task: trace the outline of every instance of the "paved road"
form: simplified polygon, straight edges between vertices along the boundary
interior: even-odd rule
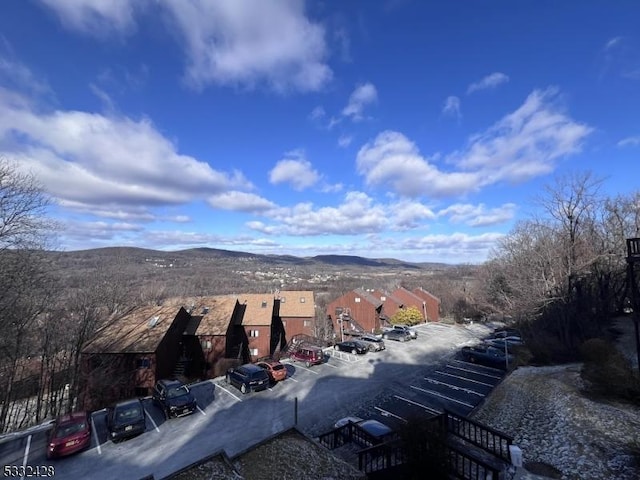
[[[489,330],[480,326],[466,327],[450,327],[442,325],[419,326],[419,339],[404,343],[388,341],[386,351],[359,355],[331,352],[327,363],[309,368],[297,363],[287,363],[288,378],[266,391],[243,395],[220,378],[191,386],[200,407],[193,415],[167,421],[148,398],[143,401],[147,417],[146,433],[116,445],[107,439],[105,411],[95,412],[92,417],[93,438],[91,449],[76,455],[54,461],[45,460],[46,431],[37,431],[17,439],[0,443],[0,461],[1,465],[54,466],[56,479],[138,479],[152,474],[157,478],[162,478],[206,456],[224,449],[229,456],[234,456],[265,438],[294,425],[296,397],[298,427],[312,436],[328,431],[337,419],[349,415],[378,419],[395,428],[414,415],[433,414],[445,408],[464,415],[470,412],[501,378],[502,372],[456,360],[459,348],[487,334]]]

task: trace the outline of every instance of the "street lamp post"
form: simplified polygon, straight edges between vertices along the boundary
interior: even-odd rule
[[[630,238],[626,240],[627,248],[627,275],[628,287],[631,291],[632,315],[634,323],[636,349],[637,353],[638,367],[640,371],[640,337],[639,326],[638,324],[640,320],[640,302],[638,289],[638,285],[636,280],[635,265],[640,262],[640,238]]]

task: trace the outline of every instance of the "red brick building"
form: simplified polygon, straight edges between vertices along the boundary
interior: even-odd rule
[[[116,400],[129,397],[147,395],[158,379],[171,377],[183,353],[183,334],[191,318],[186,309],[173,306],[146,306],[134,308],[97,331],[93,339],[85,344],[81,353],[81,365],[83,376],[83,392],[82,399],[83,407],[88,409],[104,406]],[[198,360],[203,361],[202,351]]]
[[[253,362],[260,358],[270,356],[276,351],[285,347],[286,340],[282,323],[278,316],[279,300],[275,298],[273,294],[243,294],[238,296],[238,300],[243,309],[242,320],[241,324],[244,330],[246,338],[249,360]]]
[[[345,332],[364,332],[373,333],[381,328],[381,321],[380,317],[383,312],[383,302],[371,294],[371,293],[361,289],[357,289],[347,293],[330,303],[327,307],[327,315],[331,318],[335,332],[339,337],[343,326]]]
[[[314,336],[315,318],[316,317],[314,291],[281,291],[275,296],[279,301],[279,310],[278,315],[285,331],[287,340],[289,340],[296,335],[302,334]]]
[[[441,301],[439,298],[425,290],[421,286],[412,291],[415,295],[419,297],[425,302],[424,306],[423,315],[426,310],[426,316],[425,320],[435,322],[439,321],[440,315],[440,307]]]

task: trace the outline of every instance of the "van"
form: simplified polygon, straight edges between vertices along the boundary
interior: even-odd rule
[[[324,359],[324,353],[321,348],[312,346],[300,346],[290,354],[290,358],[295,361],[300,362],[304,362],[305,366],[308,368],[313,365],[323,363]]]

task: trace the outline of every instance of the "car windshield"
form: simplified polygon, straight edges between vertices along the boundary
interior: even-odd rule
[[[77,423],[72,423],[60,425],[57,428],[54,437],[57,438],[63,438],[80,432],[86,429],[86,422],[81,422]]]
[[[167,391],[167,398],[176,398],[188,394],[188,390],[186,386],[182,385],[182,386],[172,388]]]
[[[122,422],[127,421],[138,418],[142,416],[141,410],[139,406],[133,405],[134,406],[123,407],[116,411],[116,420]]]
[[[251,376],[252,379],[256,379],[257,380],[262,379],[265,377],[266,373],[266,371],[262,370],[261,371],[257,371],[252,373]]]
[[[272,368],[275,371],[281,370],[285,368],[284,365],[280,364],[279,364],[272,366]]]

